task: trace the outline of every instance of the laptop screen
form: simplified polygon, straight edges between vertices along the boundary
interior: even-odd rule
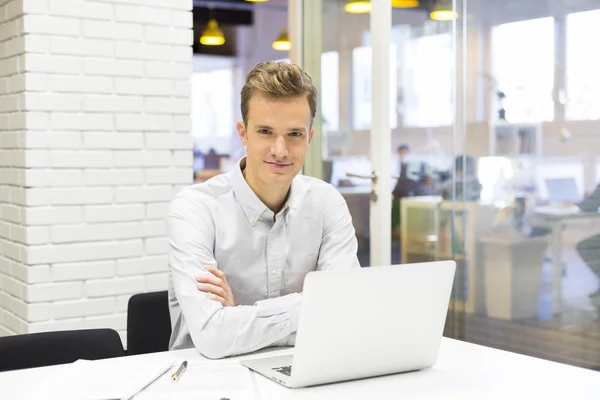
[[[563,203],[568,201],[577,202],[581,200],[581,196],[575,179],[571,178],[557,178],[555,179],[546,179],[546,184],[548,192],[549,200],[552,203]]]

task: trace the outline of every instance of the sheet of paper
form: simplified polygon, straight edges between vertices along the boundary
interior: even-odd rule
[[[120,357],[104,360],[92,361],[80,360],[64,368],[61,373],[52,376],[36,385],[31,394],[32,398],[59,398],[63,400],[90,400],[129,399],[141,390],[150,382],[158,376],[170,370],[173,364],[172,360],[145,360],[141,363],[139,359],[128,357]]]
[[[211,365],[190,363],[178,382],[173,382],[170,378],[171,373],[166,374],[135,397],[134,400],[169,400],[173,399],[184,400],[217,400],[225,398],[232,400],[258,400],[257,389],[251,371],[238,364],[215,364]],[[177,370],[176,365],[171,371]]]

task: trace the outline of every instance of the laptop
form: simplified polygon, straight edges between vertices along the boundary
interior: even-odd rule
[[[305,279],[303,293],[304,297],[296,339],[294,355],[240,361],[242,365],[287,387],[296,388],[418,370],[431,367],[436,363],[449,303],[456,267],[455,261],[435,262],[364,268],[348,271],[330,271],[310,272]]]
[[[569,202],[577,202],[581,200],[581,196],[575,179],[571,178],[555,178],[551,179],[546,179],[545,182],[548,192],[549,203],[560,205]]]

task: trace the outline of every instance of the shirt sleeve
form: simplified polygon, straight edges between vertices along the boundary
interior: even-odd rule
[[[201,266],[210,264],[218,268],[214,255],[215,226],[208,210],[198,201],[193,201],[180,195],[172,200],[167,217],[167,232],[169,243],[169,266],[172,277],[175,294],[195,347],[206,357],[213,359],[251,352],[275,344],[285,343],[287,337],[296,331],[303,297],[297,293],[276,298],[259,301],[250,306],[223,307],[219,302],[208,299],[205,294],[197,289],[195,278],[198,274],[209,273]]]
[[[338,270],[360,268],[360,264],[357,255],[358,246],[352,219],[345,200],[339,191],[332,187],[331,188],[325,200],[324,220],[322,236],[317,268],[319,270]]]

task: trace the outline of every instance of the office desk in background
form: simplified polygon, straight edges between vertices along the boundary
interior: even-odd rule
[[[498,399],[558,399],[597,400],[600,395],[600,372],[570,366],[480,346],[443,337],[438,362],[434,367],[426,370],[299,389],[288,389],[266,378],[248,371],[252,387],[244,398],[230,396],[230,400],[263,400],[310,399],[335,400],[372,399],[376,400],[404,398],[413,400],[422,399],[465,400]],[[70,365],[56,366],[0,373],[0,398],[4,400],[23,399],[29,385],[38,385],[46,379],[67,372]],[[179,361],[186,358],[191,364],[217,367],[225,365],[238,364],[241,359],[256,358],[274,355],[293,354],[293,348],[269,350],[248,355],[221,360],[209,360],[204,358],[194,349],[133,356],[142,365],[150,360]],[[203,380],[202,373],[192,367],[181,377],[181,382],[186,379]],[[171,383],[158,381],[146,389],[144,395],[137,398],[151,397],[154,385]],[[173,397],[183,400],[191,397],[177,396],[178,383],[172,383]],[[212,397],[203,397],[201,392],[192,398],[199,400],[219,400]],[[95,361],[109,365],[118,363],[119,359]],[[226,398],[228,385],[224,385],[221,396]],[[160,380],[169,380],[170,376],[166,373]]]
[[[553,288],[553,313],[556,314],[561,311],[562,303],[562,273],[563,269],[562,260],[562,246],[563,224],[569,220],[594,219],[600,218],[600,212],[582,212],[577,206],[565,207],[540,206],[536,208],[535,212],[539,223],[546,226],[551,229],[551,233],[550,248],[552,256],[553,268],[553,276],[552,280]]]

